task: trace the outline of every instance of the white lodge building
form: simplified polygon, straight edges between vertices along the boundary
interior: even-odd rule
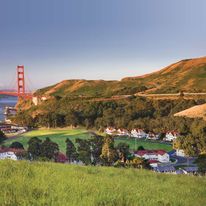
[[[0,151],[0,160],[7,159],[17,160],[18,159],[15,153],[11,151],[3,152]]]
[[[129,134],[128,130],[124,129],[118,129],[117,131],[117,135],[120,136],[130,136],[130,132]]]
[[[162,163],[166,163],[170,161],[169,153],[168,155],[167,152],[163,150],[140,150],[136,152],[135,151],[135,156],[138,157],[143,158],[147,160],[156,160]]]
[[[152,132],[149,132],[146,136],[147,139],[152,140],[158,140],[159,139],[159,135]]]
[[[179,133],[175,131],[168,131],[170,132],[166,132],[164,140],[166,141],[170,141],[170,142],[176,139],[179,135]]]
[[[185,157],[186,156],[184,150],[182,149],[177,149],[176,151],[176,155],[181,157]]]
[[[116,129],[112,127],[108,127],[105,129],[105,133],[109,135],[114,135],[112,134],[116,132]]]
[[[147,136],[147,134],[141,129],[135,129],[131,130],[131,137],[140,138],[146,138]]]

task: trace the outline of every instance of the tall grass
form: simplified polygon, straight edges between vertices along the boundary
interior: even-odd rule
[[[82,206],[124,206],[128,205],[135,206],[154,206],[158,205],[173,206],[197,206],[206,205],[206,177],[201,177],[181,176],[157,174],[149,171],[142,170],[99,167],[74,166],[51,163],[32,163],[20,161],[19,162],[7,161],[0,161],[0,185],[1,189],[0,196],[0,205],[23,206],[21,205],[36,206],[54,206]]]

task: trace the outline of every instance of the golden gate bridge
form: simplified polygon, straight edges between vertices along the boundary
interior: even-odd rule
[[[24,66],[22,65],[18,65],[17,68],[17,78],[16,76],[17,82],[17,90],[0,90],[0,95],[4,95],[15,96],[19,98],[27,99],[31,99],[32,97],[32,93],[27,91],[26,89],[25,82],[25,73]]]

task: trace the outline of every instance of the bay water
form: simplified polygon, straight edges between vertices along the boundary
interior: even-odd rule
[[[7,106],[14,107],[16,105],[17,101],[17,97],[7,96],[1,96],[0,94],[0,121],[4,121],[5,117],[4,112],[5,107]]]

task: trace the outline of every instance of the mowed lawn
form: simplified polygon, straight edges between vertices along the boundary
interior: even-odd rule
[[[37,137],[42,140],[44,140],[48,137],[54,142],[56,142],[59,146],[60,151],[65,152],[66,150],[66,144],[65,142],[67,138],[68,138],[74,142],[75,144],[75,139],[77,138],[86,139],[90,138],[92,136],[91,133],[84,129],[40,129],[38,130],[34,130],[21,135],[13,139],[10,139],[6,140],[5,145],[8,146],[12,143],[12,142],[17,141],[23,144],[26,149],[28,146],[28,141],[33,137]]]
[[[92,135],[92,133],[85,129],[41,129],[37,130],[34,130],[18,136],[16,138],[12,139],[8,139],[5,143],[6,146],[9,146],[12,142],[17,141],[23,144],[25,148],[27,148],[29,139],[33,137],[37,137],[43,140],[44,140],[48,137],[54,142],[55,142],[59,145],[60,151],[65,152],[66,148],[66,145],[65,140],[68,138],[74,142],[75,144],[75,139],[77,138],[86,139],[90,138]],[[153,142],[144,140],[137,140],[125,137],[123,137],[119,138],[115,137],[115,145],[116,145],[121,142],[125,142],[125,143],[129,144],[131,150],[135,150],[136,149],[140,146],[142,146],[146,149],[163,149],[167,151],[173,150],[171,145],[162,144],[157,142]]]
[[[2,189],[0,195],[0,206],[19,206],[23,205],[28,206],[111,206],[206,206],[206,177],[200,177],[181,175],[158,174],[150,171],[134,169],[121,169],[109,167],[78,166],[53,163],[17,161],[17,162],[2,160],[0,163],[0,186]]]
[[[134,138],[130,139],[132,138],[128,138],[124,137],[126,138],[115,138],[115,143],[116,145],[121,142],[127,143],[130,147],[130,149],[135,150],[140,146],[142,146],[146,149],[161,149],[167,151],[171,151],[172,149],[172,145],[156,142],[153,141],[153,142],[149,140],[139,139],[135,140]]]

